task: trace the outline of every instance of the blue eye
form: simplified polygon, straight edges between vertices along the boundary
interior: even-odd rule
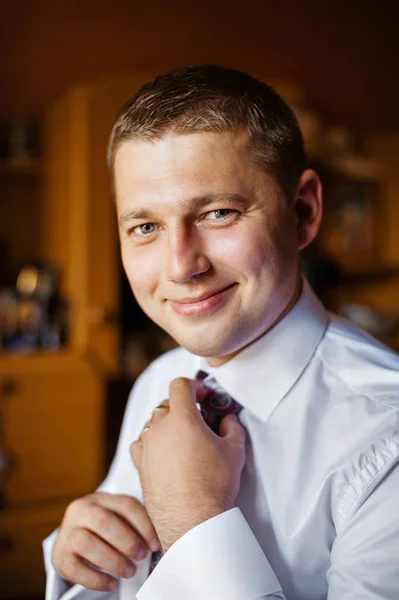
[[[206,218],[212,219],[213,218],[216,220],[220,220],[230,216],[233,210],[229,209],[217,209],[213,211],[211,211],[208,213]]]
[[[152,223],[146,223],[139,225],[132,230],[142,235],[153,233],[155,229],[155,225]]]

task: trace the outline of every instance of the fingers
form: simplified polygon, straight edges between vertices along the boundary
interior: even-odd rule
[[[143,559],[143,549],[155,548],[157,538],[155,529],[143,505],[137,500],[128,496],[108,494],[99,492],[90,496],[74,501],[67,509],[65,519],[65,528],[72,530],[81,528],[90,531],[116,549],[119,553],[131,558]]]
[[[52,557],[54,566],[58,573],[67,580],[95,590],[114,590],[118,582],[108,574],[99,572],[98,569],[103,569],[117,577],[131,577],[137,569],[131,559],[142,560],[148,553],[148,546],[153,552],[161,548],[153,525],[143,505],[137,500],[129,496],[113,495],[99,492],[75,501],[69,505],[54,546]]]
[[[101,505],[103,507],[107,509],[106,514],[98,515],[98,519],[97,524],[100,529],[99,533],[101,537],[114,546],[121,552],[127,556],[134,558],[142,548],[147,546],[153,551],[159,549],[160,547],[155,528],[151,521],[145,508],[138,500],[129,496],[118,495],[102,493],[98,493],[94,495]],[[132,529],[139,535],[132,538]],[[122,517],[122,519],[114,518],[116,515]]]
[[[77,557],[84,558],[84,562],[89,562],[86,566],[90,567],[103,569],[113,574],[118,577],[128,578],[134,576],[136,569],[134,563],[124,556],[120,554],[113,548],[88,530],[80,529],[75,529],[71,537],[71,543]]]
[[[149,421],[147,422],[146,422],[143,428],[138,437],[138,439],[137,441],[140,447],[142,446],[142,439],[144,435],[148,430],[150,426],[150,421]]]
[[[87,588],[99,591],[114,591],[118,585],[118,581],[110,575],[99,572],[88,566],[76,555],[70,555],[67,559],[64,555],[65,560],[57,568],[56,560],[53,559],[54,566],[61,577],[74,583],[77,583]]]

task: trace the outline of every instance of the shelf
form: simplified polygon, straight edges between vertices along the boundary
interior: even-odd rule
[[[43,170],[43,164],[42,160],[38,159],[28,159],[23,161],[0,160],[0,175],[14,176],[21,177],[36,177],[41,175]]]

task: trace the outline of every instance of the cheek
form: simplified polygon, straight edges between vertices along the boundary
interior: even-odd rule
[[[151,293],[156,287],[159,277],[159,261],[150,256],[150,253],[143,252],[142,249],[123,247],[121,255],[123,266],[133,292],[137,297],[141,297]]]
[[[212,243],[208,245],[209,254],[213,260],[219,262],[224,268],[229,267],[246,278],[257,276],[261,276],[263,272],[271,269],[276,260],[276,253],[274,245],[270,242],[269,235],[264,229],[260,230],[255,227],[240,230],[233,228],[222,236],[216,236]]]

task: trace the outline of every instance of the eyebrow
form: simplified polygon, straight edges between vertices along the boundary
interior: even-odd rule
[[[221,201],[228,202],[245,207],[250,204],[250,200],[241,194],[218,193],[216,194],[193,197],[182,201],[179,208],[182,212],[200,208],[204,208],[210,204]],[[119,218],[120,227],[134,220],[149,219],[154,219],[157,217],[157,213],[151,209],[141,208],[124,211]]]

